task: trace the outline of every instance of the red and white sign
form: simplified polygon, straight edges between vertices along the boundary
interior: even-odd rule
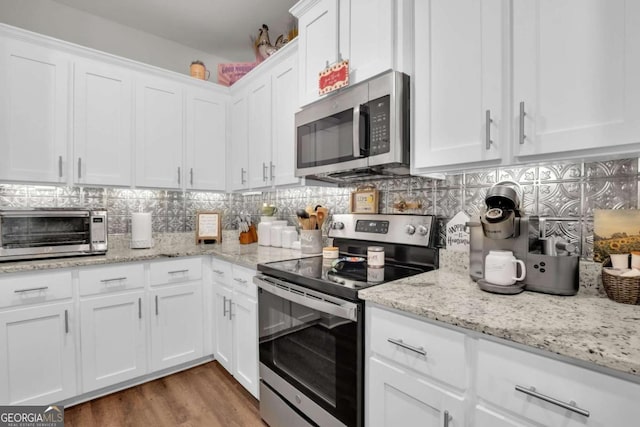
[[[349,60],[344,60],[332,65],[319,73],[319,94],[322,95],[333,91],[339,88],[347,86],[349,83]]]

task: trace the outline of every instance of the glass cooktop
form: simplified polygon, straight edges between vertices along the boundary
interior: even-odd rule
[[[351,299],[357,299],[357,291],[361,289],[421,273],[429,270],[429,268],[386,263],[383,268],[369,268],[364,258],[342,257],[338,259],[351,259],[336,264],[336,260],[325,259],[321,256],[273,262],[258,265],[258,270],[270,276],[287,280],[292,283],[311,288],[335,296]]]

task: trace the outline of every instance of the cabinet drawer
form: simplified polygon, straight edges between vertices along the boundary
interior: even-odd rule
[[[119,291],[144,287],[144,270],[142,264],[125,264],[123,265],[105,266],[97,268],[80,269],[79,274],[79,292],[81,296]]]
[[[218,260],[220,259],[212,258],[212,275],[214,282],[215,282],[227,285],[231,284],[232,274],[232,267],[229,262]]]
[[[253,282],[253,277],[255,276],[256,272],[253,270],[238,266],[239,265],[233,265],[232,270],[232,284],[234,291],[243,293],[248,296],[253,298],[257,298],[257,286]]]
[[[47,271],[45,272],[32,273],[24,274],[20,273],[14,274],[5,274],[0,280],[0,307],[18,306],[22,305],[39,303],[68,298],[72,298],[72,279],[70,271]]]
[[[640,385],[604,374],[518,349],[480,339],[478,349],[477,393],[479,398],[540,425],[561,425],[565,427],[578,426],[610,426],[615,419],[615,425],[634,425],[640,417],[640,408],[637,404],[637,398],[640,394]],[[516,390],[516,386],[529,389],[533,386],[538,394],[558,400],[555,404]],[[588,417],[562,407],[563,404],[571,405],[572,400],[574,406],[590,412]]]
[[[151,286],[183,282],[200,279],[202,276],[202,258],[185,258],[165,261],[155,262],[150,265]]]
[[[466,388],[467,380],[467,370],[465,356],[464,334],[457,332],[406,316],[373,307],[367,307],[366,312],[369,331],[367,335],[370,350],[399,364],[451,385],[460,389]]]

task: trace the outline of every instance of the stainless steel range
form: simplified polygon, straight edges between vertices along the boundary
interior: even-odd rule
[[[339,249],[339,260],[328,260],[318,256],[262,264],[258,265],[259,274],[253,279],[259,288],[260,409],[262,418],[272,427],[289,426],[364,426],[364,304],[356,294],[361,289],[431,270],[437,267],[438,261],[435,245],[435,217],[428,215],[360,215],[334,215],[328,232]],[[384,267],[374,268],[368,265],[367,252],[372,245],[385,252]]]

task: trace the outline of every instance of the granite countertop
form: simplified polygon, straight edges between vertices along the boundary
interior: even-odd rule
[[[180,257],[213,255],[236,264],[252,269],[256,269],[257,264],[262,263],[303,257],[299,250],[260,246],[256,243],[243,245],[237,240],[237,231],[232,230],[223,234],[222,243],[206,244],[195,244],[193,233],[167,233],[154,236],[155,244],[153,248],[147,249],[129,249],[129,236],[125,235],[109,236],[109,251],[104,255],[94,255],[44,259],[40,260],[4,262],[0,263],[0,273],[10,273],[61,268],[70,268],[117,263],[142,261],[173,257]]]
[[[640,318],[640,306],[621,304],[604,297],[580,291],[576,296],[564,297],[531,292],[523,292],[517,295],[500,295],[484,292],[463,272],[436,270],[360,291],[359,296],[366,301],[393,308],[426,318],[446,323],[540,349],[632,374],[640,375],[640,335],[638,329]]]

